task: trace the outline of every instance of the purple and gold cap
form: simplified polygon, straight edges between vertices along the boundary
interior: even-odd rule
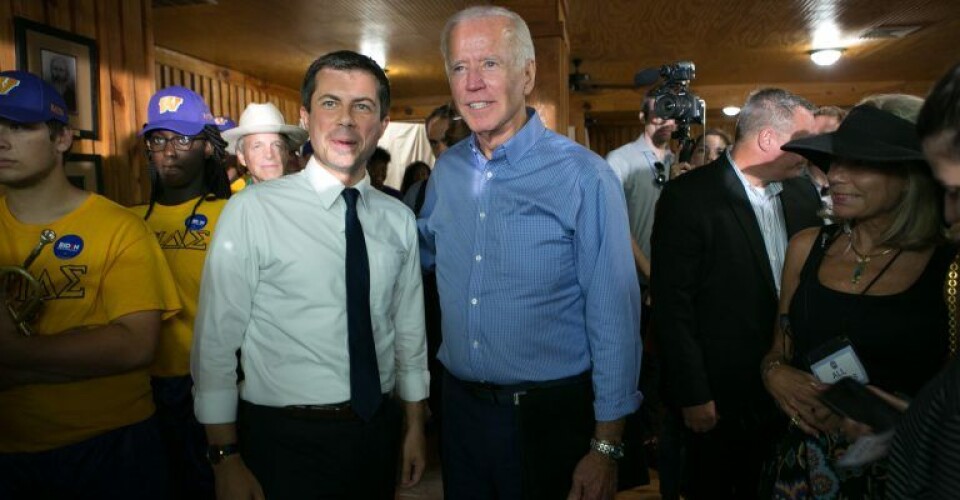
[[[148,121],[138,135],[142,136],[154,130],[169,130],[184,135],[192,136],[201,132],[206,125],[216,125],[214,118],[203,98],[191,90],[180,86],[171,86],[157,92],[150,99],[148,110]]]
[[[0,75],[0,117],[20,123],[35,123],[53,120],[68,124],[67,107],[61,95],[49,84],[34,74],[24,71],[2,71]]]

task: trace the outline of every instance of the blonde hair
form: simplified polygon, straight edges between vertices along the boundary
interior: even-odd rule
[[[858,105],[868,105],[887,112],[907,121],[916,124],[918,116],[924,102],[922,98],[916,96],[905,94],[876,94],[865,98],[858,103]]]
[[[882,168],[899,172],[905,181],[905,190],[894,212],[893,222],[881,236],[878,244],[910,250],[920,249],[935,245],[945,241],[943,236],[940,206],[941,197],[938,186],[925,162],[914,161],[897,164],[885,164]],[[924,100],[915,96],[903,94],[879,94],[865,98],[857,105],[866,105],[874,107],[915,124]]]

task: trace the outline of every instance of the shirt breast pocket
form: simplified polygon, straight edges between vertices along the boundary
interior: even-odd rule
[[[377,315],[384,315],[388,313],[389,309],[405,257],[405,251],[393,248],[373,252],[369,252],[368,257],[370,270],[371,298],[371,313]]]

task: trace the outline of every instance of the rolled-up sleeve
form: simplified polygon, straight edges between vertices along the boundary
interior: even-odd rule
[[[615,420],[632,413],[639,407],[642,397],[637,389],[642,351],[640,332],[640,292],[633,260],[624,198],[622,190],[614,173],[608,169],[600,169],[599,175],[586,178],[581,187],[583,195],[582,203],[577,218],[576,238],[578,279],[585,296],[585,312],[586,326],[592,361],[592,373],[595,396],[594,406],[595,418],[599,421]]]
[[[427,367],[427,356],[422,279],[418,246],[417,228],[414,220],[410,218],[405,229],[407,245],[404,254],[404,258],[395,290],[392,310],[395,333],[396,367],[396,386],[397,394],[401,400],[413,402],[425,399],[428,397],[430,376]]]

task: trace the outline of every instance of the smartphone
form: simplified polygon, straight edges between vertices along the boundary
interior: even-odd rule
[[[839,380],[830,386],[827,390],[820,394],[819,399],[829,408],[836,413],[862,423],[869,425],[875,433],[882,433],[894,427],[899,419],[901,413],[896,409],[871,391],[863,384],[847,376]]]

